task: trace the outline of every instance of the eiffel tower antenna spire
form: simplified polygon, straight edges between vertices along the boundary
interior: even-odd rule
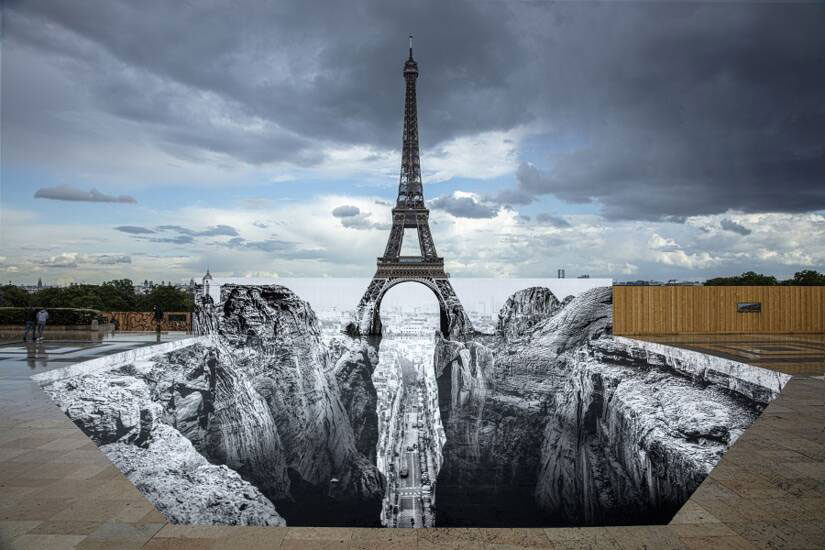
[[[405,102],[402,138],[402,159],[399,185],[398,206],[406,205],[423,207],[423,193],[420,170],[419,139],[417,117],[416,82],[418,75],[418,66],[412,56],[412,35],[409,36],[410,42],[409,57],[404,64],[403,75],[406,83],[405,90]]]
[[[402,140],[402,156],[398,195],[396,204],[392,211],[392,224],[384,255],[378,259],[376,272],[358,307],[356,324],[359,334],[381,334],[380,306],[384,293],[391,287],[404,282],[413,281],[423,284],[432,290],[438,299],[441,313],[441,330],[444,336],[458,337],[472,332],[472,325],[449,281],[449,275],[444,269],[444,259],[437,254],[429,224],[429,212],[424,203],[420,166],[416,95],[416,81],[419,75],[417,63],[413,58],[411,34],[409,40],[409,58],[404,62],[403,75],[405,82],[405,101]],[[413,256],[400,256],[405,229],[416,229],[421,255]]]

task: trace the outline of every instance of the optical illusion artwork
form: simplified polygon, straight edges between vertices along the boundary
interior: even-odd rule
[[[360,301],[344,316],[313,304],[284,284],[222,284],[200,289],[192,322],[195,334],[172,350],[140,361],[112,360],[112,366],[42,381],[46,392],[165,516],[176,523],[404,527],[463,526],[577,526],[667,522],[784,385],[784,375],[696,352],[613,336],[611,323],[612,291],[608,281],[593,280],[574,290],[553,282],[524,285],[480,315],[464,308],[482,301],[471,283],[450,279],[431,234],[420,171],[416,94],[418,70],[411,46],[402,70],[406,85],[401,176],[387,245]],[[420,311],[381,309],[389,290],[406,283],[424,285],[438,302],[429,330]],[[402,255],[404,229],[416,230],[420,253]],[[342,293],[333,279],[317,292]]]

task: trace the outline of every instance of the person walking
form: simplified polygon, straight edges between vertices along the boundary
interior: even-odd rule
[[[153,307],[154,318],[156,325],[156,330],[157,340],[159,343],[161,336],[161,323],[164,317],[164,313],[162,309],[159,305],[155,304]]]
[[[42,340],[45,330],[45,326],[49,316],[48,312],[45,308],[41,308],[36,314],[37,328],[37,340]]]
[[[23,341],[25,342],[30,331],[32,334],[32,341],[35,341],[36,337],[36,316],[37,318],[36,310],[30,307],[26,314],[26,317],[24,330]]]

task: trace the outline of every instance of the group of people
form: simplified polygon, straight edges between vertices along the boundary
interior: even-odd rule
[[[27,314],[24,331],[23,340],[25,342],[30,331],[32,335],[32,341],[42,341],[45,330],[45,326],[49,316],[48,312],[45,308],[41,308],[38,310],[35,308],[30,308]]]

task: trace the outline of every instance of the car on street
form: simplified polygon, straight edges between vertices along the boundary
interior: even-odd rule
[[[405,478],[408,476],[408,469],[405,465],[401,470],[399,474],[400,477]]]

